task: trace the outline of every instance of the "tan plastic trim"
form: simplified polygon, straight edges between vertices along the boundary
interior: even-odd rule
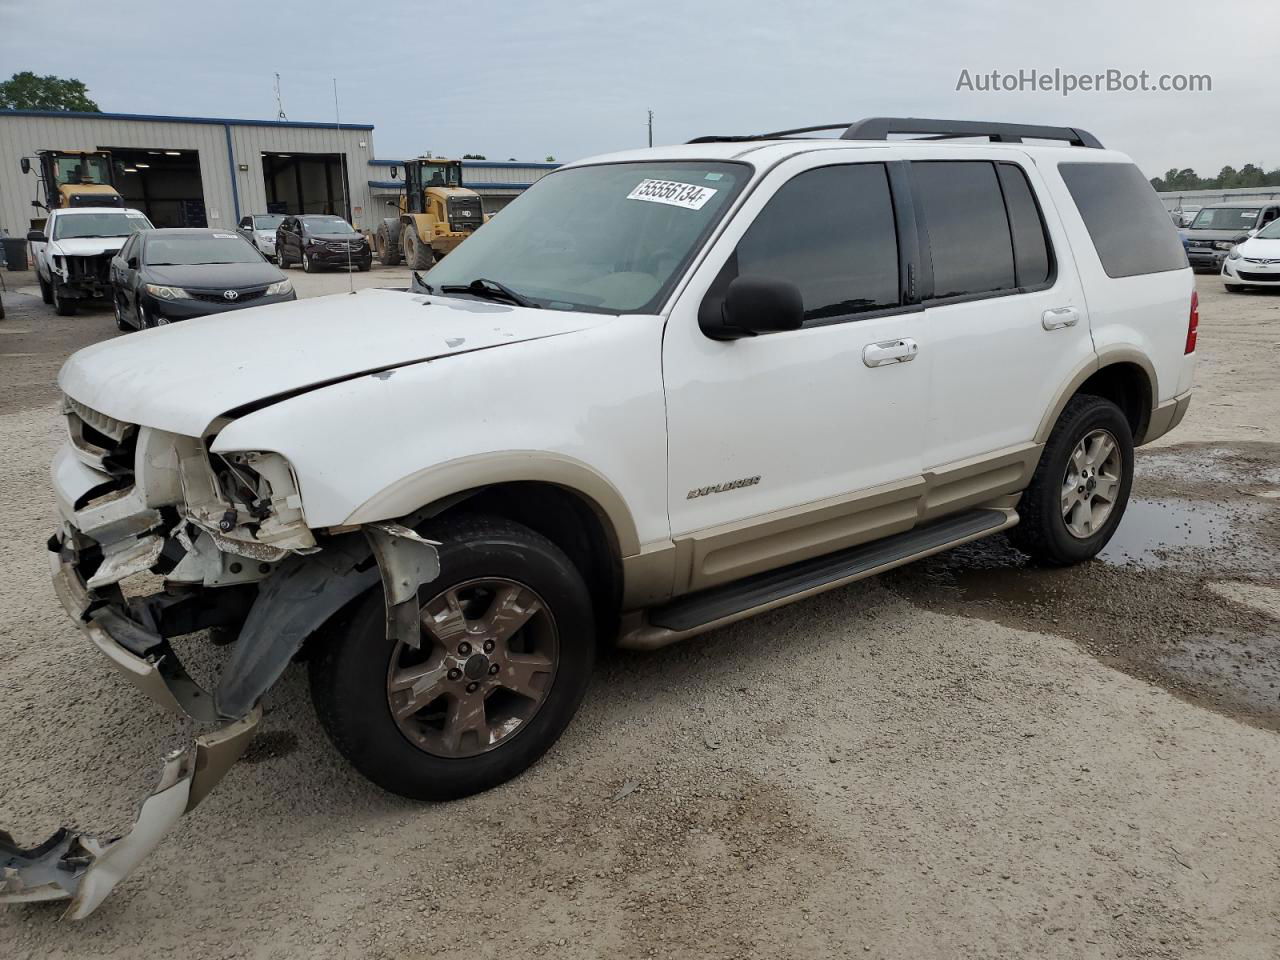
[[[925,493],[919,520],[927,521],[977,505],[986,505],[1002,495],[1021,492],[1028,485],[1038,463],[1043,449],[1043,443],[1025,443],[992,453],[925,470]]]
[[[486,486],[506,482],[543,482],[563,487],[581,496],[602,518],[617,556],[630,557],[640,552],[640,542],[634,521],[623,497],[609,481],[588,465],[563,455],[533,450],[511,450],[475,455],[435,465],[401,479],[369,499],[343,521],[343,526],[363,524],[402,517],[448,496]]]
[[[1135,444],[1144,444],[1149,443],[1168,433],[1179,425],[1188,410],[1192,393],[1188,391],[1156,407],[1152,412],[1148,426],[1140,440],[1135,440]]]

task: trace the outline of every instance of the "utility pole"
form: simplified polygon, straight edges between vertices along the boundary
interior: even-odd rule
[[[648,146],[653,147],[653,109],[648,109]]]

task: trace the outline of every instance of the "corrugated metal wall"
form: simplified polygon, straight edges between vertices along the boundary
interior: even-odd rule
[[[250,125],[147,119],[125,119],[108,114],[101,117],[71,115],[66,117],[30,116],[0,112],[0,226],[14,236],[24,235],[32,218],[43,214],[30,206],[37,195],[37,176],[21,174],[18,161],[38,149],[77,149],[122,148],[196,150],[199,154],[199,166],[209,226],[235,226],[237,199],[240,215],[266,211],[266,197],[261,158],[262,152],[346,154],[352,211],[357,227],[375,223],[368,187],[368,161],[373,155],[372,131],[272,124]],[[228,158],[228,132],[232,156]],[[237,165],[248,164],[244,172]]]
[[[1267,187],[1193,190],[1161,192],[1158,194],[1168,210],[1181,210],[1184,204],[1200,206],[1222,202],[1260,203],[1280,199],[1280,186]]]

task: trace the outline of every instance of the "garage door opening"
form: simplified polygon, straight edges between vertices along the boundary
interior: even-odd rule
[[[208,225],[199,162],[198,151],[161,148],[146,149],[102,147],[111,152],[117,188],[128,206],[142,210],[157,227],[204,227]]]
[[[341,154],[262,153],[262,160],[268,213],[289,214],[336,214],[350,221],[350,208],[344,201],[344,195],[348,197]]]

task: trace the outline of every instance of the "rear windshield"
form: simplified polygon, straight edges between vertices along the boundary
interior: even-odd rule
[[[257,263],[263,260],[250,244],[238,235],[227,233],[212,234],[165,235],[159,234],[153,235],[147,244],[145,258],[147,264],[152,266],[241,263]]]
[[[1188,267],[1185,251],[1165,208],[1150,184],[1135,165],[1121,163],[1070,162],[1059,164],[1059,170],[1087,228],[1105,272],[1113,278],[1178,270]]]

